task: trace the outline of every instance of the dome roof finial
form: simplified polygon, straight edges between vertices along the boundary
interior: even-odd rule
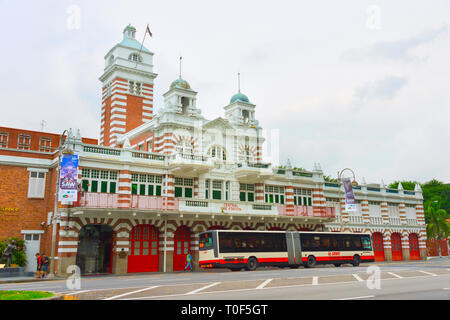
[[[230,100],[230,104],[231,104],[238,100],[243,102],[250,103],[249,99],[248,98],[245,94],[241,93],[240,88],[240,72],[238,72],[238,93],[234,94]]]
[[[182,57],[180,53],[179,62],[179,79],[183,79],[181,77],[181,71]]]
[[[240,72],[238,72],[238,93],[240,93]]]

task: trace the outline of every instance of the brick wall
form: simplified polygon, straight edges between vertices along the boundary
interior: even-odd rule
[[[46,177],[45,198],[41,199],[33,199],[28,197],[29,172],[26,167],[19,167],[0,165],[0,208],[7,208],[0,211],[0,239],[16,236],[23,239],[22,230],[43,230],[44,234],[41,237],[41,251],[45,251],[48,255],[50,254],[51,234],[51,226],[47,226],[47,212],[53,212],[53,205],[56,180],[56,176],[53,169],[46,172]],[[18,208],[17,211],[9,211],[8,208]],[[41,222],[45,222],[44,226],[41,226]]]

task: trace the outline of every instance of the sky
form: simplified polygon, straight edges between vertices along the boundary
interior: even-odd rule
[[[144,45],[154,53],[155,91],[155,112],[163,105],[163,95],[178,76],[179,56],[183,56],[182,75],[197,93],[197,105],[207,119],[224,117],[224,108],[238,88],[237,73],[241,73],[241,90],[256,106],[256,118],[261,126],[269,132],[278,131],[280,164],[285,165],[289,158],[291,165],[312,170],[315,162],[320,163],[324,174],[334,177],[344,168],[352,168],[359,182],[364,178],[369,183],[391,182],[398,180],[428,181],[434,178],[450,184],[450,0],[416,1],[349,0],[345,1],[320,0],[316,1],[213,0],[171,1],[102,1],[52,0],[28,1],[0,0],[0,26],[2,33],[0,56],[0,91],[1,109],[0,126],[39,130],[44,119],[44,131],[61,133],[68,128],[79,128],[83,137],[99,138],[102,83],[98,80],[103,72],[105,54],[123,38],[122,31],[129,23],[137,28],[136,38],[141,41],[148,23],[153,36],[146,39]]]

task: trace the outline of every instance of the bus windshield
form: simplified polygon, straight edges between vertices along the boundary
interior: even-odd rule
[[[200,251],[213,249],[213,243],[212,232],[204,232],[206,233],[201,233],[199,236],[199,249]]]

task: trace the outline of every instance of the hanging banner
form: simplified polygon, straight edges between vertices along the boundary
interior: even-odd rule
[[[357,207],[356,202],[353,191],[351,181],[349,178],[342,178],[342,180],[345,192],[345,211],[349,212],[352,211],[357,211]]]
[[[57,199],[65,204],[77,201],[78,177],[78,155],[64,155],[61,162],[59,199]]]

